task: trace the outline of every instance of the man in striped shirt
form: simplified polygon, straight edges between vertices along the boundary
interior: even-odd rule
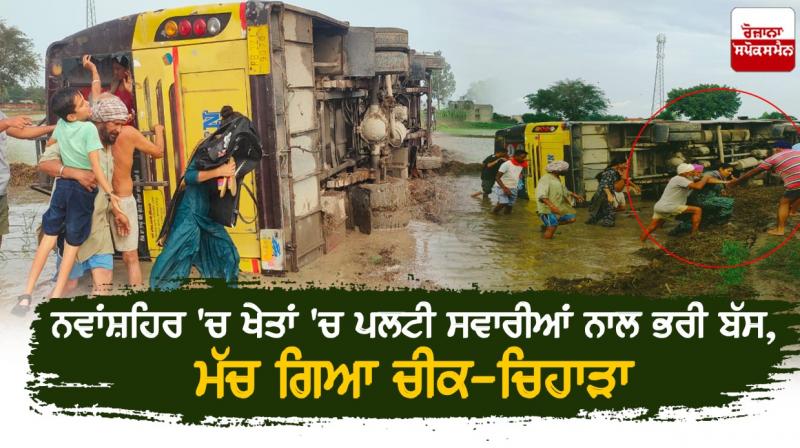
[[[800,198],[800,151],[792,151],[790,145],[784,141],[780,141],[775,144],[776,153],[763,161],[759,165],[727,185],[733,187],[741,182],[762,172],[771,171],[781,176],[783,180],[785,191],[779,202],[777,227],[768,231],[769,235],[781,236],[785,235],[785,227],[789,214],[791,205]]]

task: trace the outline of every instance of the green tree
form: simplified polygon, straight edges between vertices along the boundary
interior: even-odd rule
[[[0,20],[0,93],[13,86],[19,86],[23,84],[36,84],[39,77],[40,66],[39,59],[34,51],[32,41],[16,27],[6,25],[4,21]]]
[[[525,100],[529,108],[539,113],[560,119],[575,120],[585,120],[594,115],[604,114],[607,110],[609,103],[603,91],[598,87],[587,83],[580,79],[571,80],[567,79],[556,82],[546,89],[540,89],[536,92],[525,96]]]
[[[44,87],[36,85],[34,86],[30,86],[25,89],[26,93],[26,99],[31,100],[40,105],[44,105],[46,101],[46,95]]]
[[[437,109],[441,109],[441,103],[452,97],[456,88],[456,81],[450,65],[445,59],[444,69],[440,70],[434,70],[431,75],[432,98],[437,102]],[[437,56],[441,56],[441,51],[434,52]]]
[[[560,121],[561,118],[553,116],[543,113],[526,113],[522,115],[523,123],[532,123],[554,121]]]
[[[761,119],[786,120],[786,118],[783,114],[777,111],[774,111],[770,112],[765,112],[758,118]],[[790,115],[789,116],[792,120],[796,121],[798,119],[794,116]]]
[[[606,114],[591,114],[586,120],[593,121],[625,121],[626,117],[620,115]]]
[[[658,119],[667,120],[677,120],[674,110],[670,107],[661,112],[656,118]]]
[[[741,99],[738,92],[731,90],[718,90],[696,94],[684,98],[669,107],[671,113],[677,116],[681,116],[693,120],[711,120],[723,117],[729,118],[733,118],[736,114],[741,106]],[[683,95],[696,90],[720,88],[728,88],[730,87],[714,84],[702,84],[687,88],[676,88],[671,90],[668,94],[668,101],[671,101]]]

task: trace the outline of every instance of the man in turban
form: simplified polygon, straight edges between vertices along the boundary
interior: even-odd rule
[[[101,164],[112,184],[115,192],[120,198],[121,213],[109,209],[106,195],[97,195],[90,237],[80,248],[77,265],[70,275],[71,286],[75,287],[78,278],[88,271],[92,271],[96,294],[108,291],[97,287],[111,283],[113,267],[113,254],[115,249],[121,252],[128,272],[128,285],[142,285],[142,277],[138,256],[138,245],[139,227],[135,200],[132,194],[131,168],[133,161],[133,150],[137,148],[156,157],[163,156],[163,137],[155,139],[160,145],[154,144],[135,128],[126,125],[130,120],[128,108],[118,97],[109,93],[103,93],[93,98],[91,121],[96,125],[104,150],[101,154]],[[95,182],[90,172],[65,168],[62,174],[60,155],[57,149],[45,153],[40,161],[39,169],[51,176],[71,177],[86,186]],[[155,129],[163,134],[163,126],[155,125]]]
[[[546,167],[546,173],[540,179],[536,189],[537,211],[543,224],[544,229],[543,238],[552,239],[559,225],[573,224],[576,220],[576,212],[572,205],[573,200],[580,202],[584,201],[582,197],[568,190],[561,180],[561,176],[566,175],[570,165],[565,161],[559,160],[549,163]]]
[[[120,99],[121,89],[112,88],[112,92],[102,93],[100,75],[90,56],[86,55],[83,59],[83,67],[92,74],[91,96],[94,111],[99,121],[109,122],[112,117],[117,124],[124,118],[113,141],[114,175],[112,181],[113,190],[120,199],[119,205],[130,224],[130,231],[123,235],[112,228],[115,249],[121,253],[128,272],[128,285],[138,286],[143,284],[138,252],[139,240],[139,231],[137,205],[133,192],[132,170],[135,151],[137,150],[156,159],[163,157],[165,145],[164,138],[164,127],[160,124],[153,124],[153,130],[156,142],[152,142],[133,126],[125,125],[133,121],[130,115],[133,98],[124,96]],[[120,65],[125,66],[126,59],[115,59],[115,83],[121,79]],[[124,78],[130,83],[131,79],[129,72],[125,72]]]

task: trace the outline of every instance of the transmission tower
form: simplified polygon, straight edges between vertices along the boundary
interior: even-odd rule
[[[95,4],[94,0],[86,0],[86,27],[88,28],[94,26],[96,23],[96,17]]]
[[[664,66],[665,50],[666,36],[663,34],[657,34],[657,60],[654,84],[651,109],[651,115],[660,109],[665,104],[664,79]]]

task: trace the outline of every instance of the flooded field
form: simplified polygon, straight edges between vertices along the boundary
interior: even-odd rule
[[[23,292],[25,280],[38,244],[36,231],[41,222],[41,218],[48,206],[47,197],[34,191],[20,188],[9,189],[10,204],[9,213],[10,233],[4,236],[0,250],[0,302],[11,307],[13,298]],[[55,273],[54,263],[48,263],[40,278],[44,281],[52,278]],[[7,308],[0,305],[0,309]]]
[[[9,163],[23,163],[31,165],[35,165],[37,161],[34,142],[29,140],[20,140],[9,136],[7,142],[7,155]],[[32,115],[31,119],[36,123],[44,117],[43,115]]]
[[[494,143],[494,138],[482,138],[455,136],[442,133],[435,133],[433,142],[444,150],[448,160],[464,163],[480,163],[489,155],[493,153]]]
[[[618,214],[617,227],[610,229],[586,225],[586,208],[578,208],[578,223],[560,227],[554,241],[541,239],[539,219],[533,202],[520,200],[510,215],[492,215],[492,199],[474,198],[470,196],[480,188],[478,173],[434,175],[412,182],[412,196],[425,197],[421,213],[417,213],[408,228],[389,233],[378,231],[369,236],[349,231],[347,243],[314,263],[313,267],[286,276],[284,280],[299,282],[314,282],[320,286],[342,283],[367,285],[376,288],[412,286],[459,289],[478,287],[495,290],[551,289],[558,291],[598,293],[641,293],[641,287],[653,294],[691,293],[697,282],[715,281],[714,292],[724,279],[717,273],[689,267],[662,255],[659,251],[642,252],[638,237],[641,228],[628,213]],[[737,207],[731,224],[704,232],[698,237],[668,238],[664,230],[657,236],[679,254],[688,254],[706,263],[725,263],[722,247],[724,242],[742,240],[747,248],[771,222],[778,191],[773,188],[736,190]],[[8,300],[20,293],[36,246],[35,230],[46,207],[47,196],[16,186],[11,192],[11,234],[5,237],[0,252],[0,298]],[[468,164],[478,162],[491,152],[491,139],[460,137],[442,137],[437,142],[447,150],[447,155]],[[759,279],[773,271],[785,277],[783,266],[794,266],[792,259],[776,259],[764,265],[767,270],[748,270],[746,279]],[[760,285],[753,288],[744,284],[731,291],[743,294],[769,290],[769,296],[786,295]],[[51,262],[46,269],[36,293],[47,294],[54,268]],[[652,203],[637,202],[637,208],[647,221],[652,213]],[[124,266],[118,260],[114,279],[125,280]],[[146,276],[151,263],[143,263],[143,270]],[[268,283],[275,278],[265,277],[260,281]],[[780,252],[791,255],[792,248]]]
[[[473,288],[512,290],[543,289],[547,278],[555,276],[566,278],[601,277],[608,273],[622,272],[645,261],[631,255],[640,248],[637,239],[639,228],[633,218],[619,217],[617,228],[608,229],[585,225],[585,209],[578,210],[578,223],[561,228],[553,241],[544,241],[541,237],[540,222],[533,203],[523,200],[519,201],[512,214],[496,216],[491,213],[492,199],[471,198],[471,194],[479,189],[478,173],[436,176],[430,179],[439,193],[435,199],[436,219],[420,219],[412,221],[404,238],[392,237],[399,256],[398,266],[376,266],[376,271],[385,268],[397,275],[376,272],[372,277],[354,276],[355,282],[367,280],[371,284],[385,278],[386,286],[410,286],[422,284],[446,288]],[[19,294],[36,247],[35,231],[46,208],[47,197],[18,186],[11,194],[11,234],[6,236],[0,254],[0,298],[8,300]],[[349,258],[369,258],[373,252],[387,249],[382,246],[383,232],[368,236],[356,235],[367,240],[357,254],[343,255],[344,247],[316,262],[314,272],[323,272],[318,280],[335,279],[346,273],[343,267]],[[445,148],[449,157],[467,163],[479,162],[492,151],[493,139],[442,136],[436,142]],[[24,146],[27,142],[14,141],[11,147],[17,161],[24,161],[26,156],[35,154]],[[53,263],[49,263],[42,277],[40,291],[44,296],[54,269]],[[125,279],[122,263],[118,262],[115,279]],[[301,272],[289,277],[299,280],[316,280]],[[406,273],[416,281],[405,283]],[[146,274],[150,263],[142,263]],[[355,263],[362,268],[352,271],[363,271],[363,263]],[[401,248],[397,244],[411,246]]]
[[[479,181],[475,175],[443,176],[440,181],[447,184],[451,193],[442,224],[411,222],[410,230],[416,241],[417,256],[416,263],[418,276],[446,288],[464,289],[478,286],[483,289],[517,290],[533,288],[542,289],[547,278],[555,276],[563,278],[600,277],[606,274],[628,270],[645,261],[631,255],[642,247],[637,240],[640,230],[634,219],[623,215],[618,218],[616,228],[609,229],[584,224],[587,210],[578,208],[578,223],[559,228],[555,239],[548,241],[541,238],[540,221],[533,202],[520,199],[510,215],[495,215],[491,213],[492,199],[473,198],[469,195],[479,188]]]

